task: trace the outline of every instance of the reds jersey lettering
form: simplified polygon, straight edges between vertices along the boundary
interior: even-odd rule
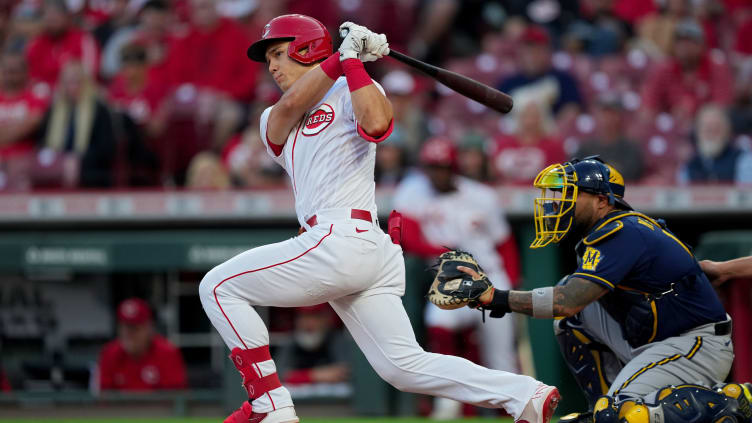
[[[291,131],[280,155],[276,156],[265,142],[267,150],[274,160],[285,169],[292,182],[298,219],[302,226],[309,217],[324,209],[351,208],[376,212],[374,172],[376,145],[363,139],[358,134],[349,90],[345,77],[340,77],[317,105],[312,108]],[[266,139],[268,117],[271,111],[271,107],[264,111],[260,120],[261,139]],[[374,82],[382,92],[382,88]]]
[[[304,127],[301,132],[305,136],[313,136],[318,134],[328,127],[334,119],[335,115],[334,109],[329,104],[322,104],[319,108],[312,112],[306,120]]]

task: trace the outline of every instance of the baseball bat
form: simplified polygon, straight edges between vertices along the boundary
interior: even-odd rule
[[[424,73],[456,92],[503,114],[510,112],[513,106],[513,101],[510,96],[478,81],[448,70],[434,66],[397,51],[390,49],[389,56],[399,61]],[[349,32],[349,28],[340,28],[340,37],[345,38]]]
[[[400,52],[390,49],[389,56],[401,62],[426,74],[456,92],[503,114],[510,112],[513,106],[513,100],[509,95],[473,79],[445,69],[431,65]]]

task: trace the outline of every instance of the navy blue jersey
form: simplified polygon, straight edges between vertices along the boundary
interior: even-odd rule
[[[726,313],[717,295],[689,248],[660,223],[640,213],[618,211],[611,213],[595,225],[592,231],[577,245],[578,269],[573,275],[593,282],[611,290],[599,300],[616,321],[624,323],[636,299],[648,298],[649,303],[656,322],[648,339],[649,343],[677,335],[700,325],[726,320]],[[622,323],[622,329],[629,330]],[[628,340],[630,334],[624,333]]]

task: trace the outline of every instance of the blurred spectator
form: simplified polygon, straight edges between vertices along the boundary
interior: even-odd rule
[[[248,101],[253,99],[259,65],[249,59],[243,54],[250,43],[249,38],[233,20],[220,17],[216,9],[216,0],[190,0],[191,8],[191,22],[186,36],[177,40],[169,53],[169,70],[173,85],[191,85],[198,91],[198,95],[210,96],[220,99],[224,97],[240,101]]]
[[[483,134],[475,132],[468,132],[461,140],[458,147],[458,173],[463,176],[479,182],[489,182],[491,179],[489,161],[487,153],[488,148],[488,140]]]
[[[147,62],[147,52],[145,46],[136,42],[132,42],[123,46],[120,54],[122,66],[122,70],[116,75],[109,87],[109,100],[114,107],[127,113],[131,119],[150,133],[157,130],[151,128],[161,126],[157,120],[164,118],[157,115],[157,111],[165,95],[164,88],[150,71]]]
[[[554,125],[547,107],[534,100],[529,100],[525,103],[518,104],[514,107],[518,109],[515,132],[511,135],[502,135],[497,138],[495,149],[492,155],[493,168],[498,182],[504,183],[531,184],[540,170],[553,163],[560,163],[566,160],[566,155],[561,142],[553,137]]]
[[[643,176],[644,168],[644,160],[642,150],[639,144],[625,136],[624,119],[625,112],[620,96],[613,94],[604,94],[598,100],[595,112],[596,124],[596,137],[583,143],[576,152],[575,157],[583,157],[598,155],[620,172],[626,181],[637,181]]]
[[[244,31],[233,21],[219,16],[215,6],[216,0],[190,0],[191,20],[187,35],[176,40],[170,47],[165,72],[167,86],[174,90],[165,100],[166,124],[160,133],[157,151],[163,167],[164,178],[175,185],[184,185],[187,168],[194,155],[201,151],[210,150],[219,153],[244,119],[247,110],[245,106],[254,96],[259,65],[238,52],[244,52],[250,43]]]
[[[30,75],[35,82],[43,82],[53,88],[59,79],[59,75],[65,64],[72,61],[80,62],[87,75],[93,77],[97,75],[99,56],[97,44],[93,37],[75,26],[63,0],[44,0],[43,19],[43,32],[30,42],[27,53]]]
[[[717,105],[705,105],[698,113],[696,120],[696,154],[682,169],[679,175],[679,183],[752,183],[752,157],[749,152],[744,152],[733,145],[731,134],[731,126],[725,110]]]
[[[522,45],[519,57],[520,65],[520,72],[501,81],[498,87],[501,91],[510,94],[514,99],[516,103],[533,98],[540,102],[552,111],[557,120],[567,121],[578,113],[583,104],[577,82],[570,74],[553,68],[551,62],[552,51],[550,37],[544,28],[536,26],[529,26],[522,35],[521,39]]]
[[[100,390],[145,391],[168,389],[187,389],[187,376],[182,356],[179,350],[165,338],[154,331],[152,311],[144,300],[137,298],[130,298],[120,304],[117,311],[118,327],[118,338],[106,344],[101,351],[98,366]]]
[[[5,52],[0,55],[0,128],[0,161],[12,159],[17,156],[32,153],[34,146],[34,134],[41,122],[48,104],[48,98],[40,95],[31,88],[28,79],[28,70],[25,58],[19,53]]]
[[[166,69],[169,46],[175,42],[173,17],[168,4],[163,0],[148,0],[142,7],[138,14],[135,26],[122,27],[113,34],[104,46],[102,57],[101,70],[103,76],[110,78],[117,74],[121,67],[122,50],[125,45],[136,44],[144,46],[150,73],[155,81],[163,85],[169,80]]]
[[[375,178],[376,185],[394,187],[401,181],[405,174],[407,165],[407,153],[405,147],[405,139],[401,127],[396,126],[386,142],[378,143],[376,151]]]
[[[409,72],[402,70],[393,70],[382,78],[381,83],[392,104],[394,113],[395,129],[400,132],[400,140],[403,148],[409,157],[417,156],[421,140],[425,139],[428,134],[426,114],[424,110],[427,106],[426,90],[419,85],[421,81]],[[390,140],[396,137],[391,136]]]
[[[129,25],[133,17],[131,12],[128,9],[129,0],[108,0],[109,9],[104,19],[91,33],[100,46],[105,46],[110,38],[116,31]]]
[[[689,0],[667,0],[663,2],[656,2],[661,6],[660,10],[649,15],[638,22],[636,29],[636,46],[642,49],[649,55],[658,59],[661,59],[672,54],[673,46],[676,34],[676,29],[679,22],[692,17],[692,6]]]
[[[734,134],[744,134],[752,136],[752,55],[740,64],[738,73],[736,78],[735,99],[730,111],[730,116],[732,124],[732,130]]]
[[[52,106],[43,123],[43,139],[40,140],[44,155],[59,154],[77,157],[80,163],[79,185],[83,187],[107,187],[113,185],[113,176],[112,167],[116,151],[116,137],[109,108],[98,96],[94,82],[84,69],[82,63],[68,62],[63,68]]]
[[[735,47],[736,52],[746,56],[752,56],[752,42],[749,41],[752,40],[752,14],[750,14],[748,18],[744,21],[738,29],[736,34]]]
[[[621,21],[614,13],[614,0],[587,0],[579,2],[582,8],[581,15],[582,17],[569,26],[568,33],[584,41],[584,50],[590,55],[596,57],[620,52],[629,33],[629,29],[625,22]]]
[[[731,103],[733,79],[728,64],[720,51],[708,52],[705,47],[703,29],[694,20],[684,20],[676,26],[671,58],[656,68],[643,83],[642,98],[646,116],[653,116],[657,113],[667,111],[682,121],[686,121],[692,117],[700,105],[712,102],[726,106]]]
[[[287,180],[283,169],[272,160],[265,150],[258,125],[260,113],[251,113],[249,120],[250,124],[242,133],[238,134],[229,141],[222,152],[222,162],[229,172],[232,180],[235,185],[246,188],[263,188],[283,186]]]
[[[284,384],[336,383],[347,382],[349,375],[348,354],[349,348],[347,340],[343,332],[334,327],[334,317],[328,304],[322,304],[313,306],[298,308],[296,317],[292,343],[282,348],[276,357],[277,370]]]
[[[221,160],[215,153],[206,151],[198,154],[193,158],[187,170],[186,187],[190,189],[219,190],[230,189],[230,177]]]

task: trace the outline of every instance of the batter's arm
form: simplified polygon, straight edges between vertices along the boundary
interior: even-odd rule
[[[306,112],[319,102],[335,82],[317,65],[295,81],[274,106],[270,112],[267,125],[267,136],[269,141],[277,145],[284,145],[290,132],[298,123]]]
[[[391,103],[375,84],[371,83],[356,90],[351,92],[351,96],[354,114],[357,121],[363,131],[370,136],[377,138],[385,134],[388,130],[393,118],[393,111]]]
[[[752,278],[752,256],[748,256],[722,262],[718,262],[707,260],[700,261],[699,263],[702,269],[706,274],[710,281],[715,286],[719,286],[731,279],[740,278]]]

